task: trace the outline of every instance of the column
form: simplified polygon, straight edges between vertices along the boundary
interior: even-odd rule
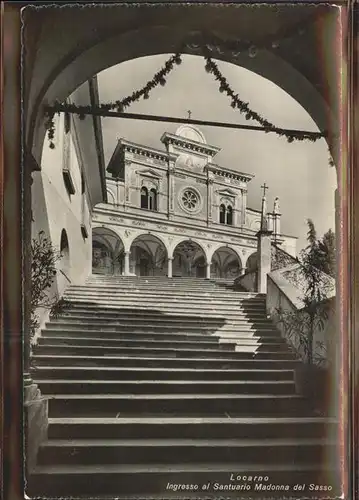
[[[210,279],[211,277],[211,262],[207,262],[206,265],[206,279]]]
[[[129,276],[130,274],[130,252],[128,251],[127,250],[124,254],[124,274],[125,276]]]
[[[258,293],[266,293],[267,289],[267,276],[271,269],[271,239],[272,231],[262,229],[257,234],[258,241],[257,242],[258,262],[257,281]]]
[[[120,202],[120,193],[119,184],[119,180],[120,179],[116,178],[116,206],[119,206]]]
[[[246,221],[246,214],[247,196],[247,191],[244,189],[242,189],[242,219],[241,221],[242,225],[245,225]]]
[[[175,181],[174,177],[175,169],[173,165],[169,165],[168,172],[168,218],[173,213],[174,209],[174,181]]]
[[[212,221],[212,217],[213,197],[213,183],[214,181],[212,172],[208,172],[207,187],[207,225],[209,225]]]
[[[167,265],[168,263],[168,270],[167,272],[168,278],[172,278],[172,269],[173,257],[169,257],[168,260]]]
[[[24,250],[24,261],[25,261],[23,278],[25,283],[31,283],[31,236],[32,214],[31,187],[33,183],[32,172],[28,160],[25,164],[24,173],[23,203],[24,225],[24,232],[23,236],[25,241]],[[25,328],[23,334],[23,377],[25,402],[32,399],[29,390],[33,384],[30,372],[31,342],[30,322],[31,320],[31,287],[28,285],[25,289],[25,296],[23,314]]]
[[[125,207],[129,204],[131,203],[130,197],[131,181],[131,174],[130,169],[132,161],[128,159],[125,159],[125,186],[124,184],[125,192],[124,205]]]

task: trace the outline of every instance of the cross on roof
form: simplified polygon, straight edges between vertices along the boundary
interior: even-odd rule
[[[187,110],[188,115],[188,119],[191,119],[192,112],[190,111],[192,110]]]
[[[266,191],[266,190],[270,188],[266,185],[266,182],[264,182],[264,183],[261,187],[263,190],[263,197],[265,197]]]

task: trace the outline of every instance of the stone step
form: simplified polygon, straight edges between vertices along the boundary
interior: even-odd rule
[[[28,483],[27,492],[29,496],[53,497],[53,491],[58,496],[74,497],[79,495],[90,497],[112,496],[121,499],[132,500],[140,498],[153,498],[157,495],[156,500],[163,500],[163,498],[190,499],[200,498],[211,500],[222,498],[262,498],[304,497],[309,499],[329,497],[333,498],[342,496],[340,470],[335,464],[323,465],[309,459],[306,464],[294,464],[290,462],[279,464],[275,461],[269,464],[233,462],[229,468],[228,463],[195,464],[187,463],[166,463],[135,465],[131,464],[121,465],[117,464],[95,465],[75,465],[54,466],[49,464],[36,467]],[[323,477],[327,479],[324,485],[330,488],[329,492],[320,492],[310,489],[310,484],[317,485],[323,484]],[[174,490],[174,485],[187,485],[188,490]],[[305,485],[304,493],[293,489],[295,485]],[[222,485],[227,489],[219,489],[216,485]],[[202,490],[203,485],[209,485],[208,489]],[[229,491],[229,484],[233,489]]]
[[[86,305],[82,307],[71,307],[71,309],[67,309],[60,315],[63,317],[71,316],[98,317],[104,319],[111,319],[125,314],[139,316],[143,315],[144,316],[151,315],[163,316],[163,311],[167,312],[167,310],[171,311],[170,315],[178,314],[179,316],[184,315],[186,310],[188,316],[190,309],[184,305],[179,307],[174,303],[170,303],[173,308],[164,308],[159,304],[154,304],[152,308],[143,307],[139,302],[137,306],[123,304],[119,307],[110,309],[98,308],[96,306],[91,308]],[[209,309],[200,308],[196,309],[197,313],[201,316],[224,316],[230,318],[246,319],[253,320],[269,319],[264,311],[245,311],[235,308],[230,311],[220,307],[207,308]]]
[[[241,337],[254,338],[259,337],[264,340],[266,337],[281,339],[279,331],[277,330],[257,325],[245,325],[225,324],[220,327],[197,324],[168,324],[164,323],[156,324],[146,324],[146,322],[135,323],[127,322],[119,322],[99,324],[93,324],[88,322],[78,321],[56,322],[54,321],[45,325],[43,332],[83,332],[84,336],[94,334],[97,336],[103,335],[116,336],[120,334],[128,335],[143,334],[172,336],[176,338],[179,336],[195,336],[203,339],[214,338],[224,338]]]
[[[174,328],[168,327],[149,328],[143,327],[142,329],[129,326],[107,328],[99,327],[92,328],[88,327],[84,327],[80,324],[70,325],[54,325],[50,322],[47,327],[42,330],[42,335],[49,337],[57,337],[63,335],[68,337],[101,338],[134,340],[139,339],[176,341],[183,340],[181,341],[219,342],[219,340],[228,341],[244,340],[253,341],[253,343],[266,342],[280,343],[285,341],[280,335],[278,331],[260,330],[249,328],[243,329],[233,328],[219,329],[217,332],[215,329],[178,327]]]
[[[91,338],[101,337],[119,339],[123,338],[131,340],[136,338],[154,340],[158,339],[169,340],[183,340],[213,342],[218,343],[220,336],[210,334],[202,328],[192,328],[188,330],[185,328],[175,328],[177,329],[163,327],[155,328],[151,327],[141,329],[125,326],[116,330],[115,327],[105,329],[97,327],[93,329],[86,326],[86,330],[80,323],[69,327],[65,325],[48,323],[48,326],[42,330],[42,335],[51,336],[56,338],[60,335],[65,335],[68,337],[77,337],[80,335],[84,337]],[[248,334],[252,336],[252,331]]]
[[[137,347],[129,347],[82,345],[64,345],[53,342],[50,344],[44,344],[34,347],[34,354],[72,355],[95,356],[139,356],[183,358],[195,358],[199,359],[211,357],[226,359],[266,359],[269,355],[274,359],[296,359],[296,355],[288,350],[281,351],[277,350],[268,350],[260,349],[254,346],[249,348],[245,346],[237,346],[233,351],[216,349],[201,350],[201,349],[176,348]]]
[[[118,380],[56,380],[52,375],[51,379],[35,378],[34,382],[40,386],[43,395],[52,394],[79,394],[83,395],[98,394],[196,394],[248,394],[295,394],[295,386],[294,381],[270,381],[266,380],[256,381],[248,381],[228,380],[224,381],[182,380],[147,380],[143,381],[135,380],[118,381]]]
[[[114,305],[115,313],[120,313],[124,314],[126,312],[135,314],[162,314],[166,312],[171,314],[175,311],[177,315],[189,315],[190,312],[194,315],[199,314],[203,316],[220,316],[244,318],[266,318],[264,311],[244,311],[239,308],[224,305],[218,306],[209,302],[198,304],[194,301],[189,301],[181,304],[170,300],[166,303],[154,300],[150,303],[143,303],[140,299],[129,302],[113,299],[115,298],[103,299],[96,298],[90,303],[95,307],[94,311],[89,310],[87,306],[89,302],[90,298],[83,298],[83,308],[89,313],[96,314],[96,303],[100,306],[107,306],[110,304]],[[114,313],[109,312],[103,314],[107,316]],[[76,299],[78,305],[81,299]],[[65,313],[72,312],[71,309]],[[74,309],[73,313],[76,313],[76,309]]]
[[[166,327],[176,326],[185,327],[190,326],[205,327],[218,329],[223,326],[241,328],[245,327],[252,328],[254,327],[258,329],[262,328],[271,329],[277,331],[272,323],[265,319],[252,320],[246,319],[235,319],[227,320],[223,317],[218,317],[206,318],[198,316],[189,317],[184,315],[183,317],[166,315],[150,316],[145,316],[140,314],[131,316],[125,315],[120,315],[116,318],[111,319],[107,319],[77,315],[73,314],[69,316],[63,316],[51,319],[51,323],[46,323],[46,326],[50,324],[51,326],[58,325],[80,324],[86,327],[91,326],[92,328],[101,327],[110,327],[128,324],[131,326],[145,325],[145,328],[151,327],[156,328],[162,325]]]
[[[170,289],[190,289],[215,290],[220,291],[220,290],[239,293],[243,296],[247,296],[251,298],[263,298],[266,296],[260,293],[247,291],[233,283],[224,283],[212,282],[207,279],[201,279],[196,281],[190,280],[180,280],[173,278],[166,281],[160,280],[156,280],[147,278],[142,280],[120,280],[116,279],[108,280],[104,279],[88,280],[84,285],[71,285],[78,287],[84,286],[88,287],[107,286],[112,286],[132,288],[147,288],[150,286],[155,286],[159,288]]]
[[[72,293],[86,296],[88,295],[99,294],[108,296],[112,296],[116,295],[120,298],[126,295],[146,297],[156,296],[184,298],[188,296],[194,299],[202,299],[206,297],[222,300],[226,298],[232,299],[250,305],[265,305],[265,299],[262,297],[254,297],[238,291],[230,289],[196,287],[198,288],[182,287],[163,287],[156,284],[152,284],[147,286],[110,286],[112,285],[78,287],[72,286],[65,291],[65,295]]]
[[[151,464],[161,462],[169,464],[176,463],[180,460],[186,462],[189,456],[192,464],[199,463],[215,463],[219,461],[231,463],[266,463],[271,464],[275,455],[277,463],[306,463],[310,460],[315,463],[320,462],[323,452],[333,455],[336,451],[336,447],[332,441],[325,439],[297,439],[293,438],[281,439],[205,439],[155,439],[112,439],[102,440],[86,439],[78,440],[49,440],[40,447],[38,458],[39,465],[45,465],[49,463],[56,465],[72,465],[137,464]]]
[[[148,299],[139,296],[134,298],[127,297],[121,298],[114,295],[103,297],[97,295],[91,296],[73,296],[64,297],[74,306],[71,308],[80,307],[90,310],[91,307],[97,311],[100,309],[106,309],[109,313],[111,310],[132,309],[136,308],[145,310],[148,309],[157,310],[158,308],[165,309],[171,306],[172,308],[179,309],[189,306],[193,309],[206,311],[210,309],[216,309],[231,312],[231,311],[246,314],[259,314],[266,315],[265,307],[261,306],[243,306],[238,302],[208,300],[198,301],[194,298],[190,298],[178,300],[173,300],[169,297],[165,298],[155,297]]]
[[[163,340],[159,337],[150,339],[139,339],[134,336],[122,339],[120,338],[110,338],[102,337],[94,338],[82,336],[73,337],[67,336],[62,336],[61,333],[56,336],[44,335],[38,339],[38,346],[46,344],[69,345],[116,347],[134,347],[185,348],[198,350],[199,346],[203,350],[219,349],[225,351],[233,351],[237,345],[243,349],[247,347],[249,351],[255,347],[260,350],[264,349],[267,353],[279,350],[288,350],[288,346],[283,339],[280,343],[277,338],[275,342],[263,341],[259,339],[253,338],[221,339],[202,338],[199,340],[178,340],[173,336],[168,340]]]
[[[201,289],[197,290],[159,289],[155,285],[147,288],[142,288],[110,287],[106,286],[100,287],[68,288],[65,292],[65,296],[71,295],[85,297],[98,296],[102,296],[121,299],[127,296],[130,298],[157,299],[164,298],[162,299],[172,298],[178,300],[185,300],[189,299],[203,301],[204,299],[221,301],[228,300],[231,302],[241,304],[245,307],[265,307],[266,303],[262,298],[252,298],[240,295],[236,292],[216,290],[212,291]]]
[[[132,367],[155,368],[167,369],[168,368],[198,368],[227,369],[231,368],[254,369],[292,369],[297,365],[297,361],[286,359],[274,359],[268,356],[264,359],[243,359],[201,358],[148,357],[108,356],[99,356],[67,355],[35,354],[32,358],[35,365],[72,366],[86,366],[94,367],[111,366]]]
[[[217,300],[220,302],[227,300],[231,302],[241,304],[245,307],[264,307],[266,303],[263,298],[253,297],[246,297],[239,293],[225,290],[214,290],[212,291],[201,288],[197,290],[199,291],[170,289],[163,290],[156,287],[152,286],[147,289],[143,288],[121,288],[114,286],[103,285],[95,287],[70,287],[65,291],[65,295],[72,293],[87,296],[90,294],[100,294],[108,296],[112,296],[118,293],[120,298],[131,297],[140,297],[144,299],[159,298],[170,298],[176,300],[184,300],[188,298],[201,301],[206,300]]]
[[[94,367],[78,366],[43,366],[38,366],[38,367],[32,371],[33,378],[44,379],[65,379],[78,380],[84,378],[88,380],[136,380],[140,381],[145,380],[184,380],[196,381],[200,380],[219,381],[231,380],[252,381],[260,381],[264,380],[273,381],[294,381],[294,371],[290,369],[278,368],[280,369],[223,369],[177,368],[150,368],[111,366]]]
[[[195,415],[209,415],[250,416],[310,416],[312,409],[306,400],[295,394],[280,395],[266,394],[255,395],[251,394],[225,394],[179,393],[177,394],[93,394],[89,395],[83,394],[48,394],[49,417],[66,417],[75,416],[92,417],[141,416],[146,417],[164,415],[182,416]]]
[[[99,313],[104,314],[113,314],[124,308],[129,309],[133,309],[143,304],[155,306],[159,304],[170,305],[175,305],[176,307],[183,307],[190,305],[199,309],[210,306],[220,309],[229,310],[248,315],[252,314],[256,315],[260,314],[266,316],[266,308],[263,306],[244,306],[237,301],[222,300],[224,301],[206,299],[201,301],[191,298],[174,300],[170,297],[164,298],[156,297],[148,299],[141,297],[137,297],[131,298],[126,296],[118,300],[118,305],[115,303],[111,304],[113,297],[108,302],[106,298],[106,304],[101,304],[97,305],[91,302],[91,298],[84,297],[82,301],[71,300],[71,307],[65,311],[82,311]]]
[[[184,286],[202,286],[207,288],[211,287],[226,288],[232,288],[242,290],[234,282],[233,280],[229,281],[222,281],[204,278],[193,278],[175,277],[162,279],[164,277],[133,277],[113,276],[109,277],[96,275],[96,277],[87,279],[85,285],[99,284],[103,283],[108,284],[124,284],[128,286],[143,286],[147,284],[155,284],[161,286],[175,287]],[[253,295],[263,295],[257,292],[249,292],[245,290],[243,293],[249,293]]]
[[[290,418],[263,418],[259,417],[243,418],[230,418],[226,417],[212,418],[180,418],[176,417],[148,418],[135,417],[129,418],[49,418],[48,439],[99,439],[122,439],[126,438],[137,439],[155,438],[162,439],[169,439],[175,437],[186,439],[258,439],[293,438],[324,438],[333,439],[337,430],[338,422],[334,419],[314,417]]]

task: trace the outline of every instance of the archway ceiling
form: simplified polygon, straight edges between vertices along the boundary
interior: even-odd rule
[[[217,5],[192,5],[188,7],[177,5],[140,5],[81,8],[69,7],[36,11],[28,9],[25,34],[25,63],[28,73],[34,76],[25,98],[29,98],[29,113],[34,104],[35,110],[43,100],[50,102],[55,99],[64,99],[82,83],[101,70],[122,61],[137,57],[176,50],[182,41],[197,34],[214,34],[223,39],[237,40],[239,33],[242,40],[249,40],[259,44],[284,32],[295,32],[294,37],[283,42],[275,52],[283,62],[302,75],[324,98],[328,97],[322,68],[318,63],[321,54],[314,58],[313,52],[320,50],[315,27],[323,13],[328,14],[328,7],[315,5],[300,6],[290,5],[271,6]],[[278,68],[272,65],[266,52],[266,61],[261,61],[261,52],[254,58],[249,58],[247,52],[239,55],[235,62],[232,55],[225,53],[212,56],[220,59],[229,60],[258,73],[271,80],[293,95],[290,81],[279,81]],[[132,43],[117,45],[117,51],[113,50],[114,37],[128,33]],[[305,35],[300,35],[296,27],[302,24],[306,25]],[[187,47],[183,52],[192,53],[197,52]],[[311,115],[315,113],[303,104]],[[302,92],[310,92],[311,85]],[[37,15],[41,15],[42,23],[38,21]]]
[[[92,234],[92,239],[95,241],[105,242],[111,246],[111,250],[115,250],[117,246],[118,247],[121,248],[123,247],[123,243],[121,239],[118,235],[114,233],[110,230],[106,228],[101,227],[97,227],[93,229]]]
[[[140,235],[135,238],[131,245],[131,248],[135,246],[139,247],[149,252],[154,257],[159,248],[165,253],[168,253],[164,244],[160,239],[153,235],[149,234],[143,234],[145,235]]]

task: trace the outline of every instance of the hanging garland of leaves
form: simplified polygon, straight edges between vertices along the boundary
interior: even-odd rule
[[[115,110],[120,113],[122,112],[133,103],[137,101],[141,98],[149,100],[150,92],[159,85],[164,86],[166,85],[166,76],[174,69],[176,65],[180,65],[182,61],[180,53],[176,53],[167,60],[162,68],[155,74],[151,80],[147,82],[145,86],[139,90],[135,91],[130,95],[120,100],[108,103],[100,104],[99,109],[105,111]],[[55,111],[51,110],[46,112],[45,126],[47,130],[47,135],[49,142],[49,147],[52,149],[56,148],[53,139],[54,139],[55,131],[54,119]],[[85,119],[85,114],[90,112],[94,109],[91,105],[85,106],[81,106],[71,103],[67,105],[68,111],[76,113],[80,119]],[[54,108],[61,102],[55,101],[53,108]]]
[[[226,93],[231,100],[231,107],[239,110],[243,114],[247,120],[253,120],[260,124],[264,128],[266,133],[273,132],[280,136],[285,136],[290,143],[296,140],[300,141],[307,140],[314,142],[325,136],[322,132],[306,134],[307,133],[300,133],[290,132],[287,130],[279,128],[264,118],[258,113],[249,108],[249,104],[241,100],[239,96],[233,90],[228,83],[226,79],[222,74],[217,65],[208,55],[204,58],[206,62],[205,66],[205,70],[209,73],[214,75],[216,80],[219,81],[219,91],[222,93]]]
[[[219,91],[226,94],[231,100],[231,107],[237,109],[243,114],[247,120],[253,120],[261,125],[266,133],[273,132],[282,137],[286,137],[288,142],[308,140],[314,142],[326,136],[320,132],[317,133],[293,132],[277,127],[258,113],[254,111],[249,107],[249,103],[242,101],[238,95],[232,89],[219,69],[217,64],[207,54],[204,58],[206,62],[205,69],[208,73],[213,74],[215,78],[219,83]],[[181,53],[177,52],[168,59],[163,66],[143,88],[122,99],[107,103],[100,104],[98,110],[108,111],[115,110],[120,113],[132,104],[142,98],[147,100],[150,96],[150,92],[159,85],[165,86],[167,82],[165,77],[173,70],[175,66],[182,64]],[[50,148],[55,149],[54,139],[55,131],[54,116],[56,111],[56,107],[62,103],[55,101],[54,105],[46,111],[45,125]],[[81,106],[71,103],[66,106],[68,112],[76,113],[80,119],[84,119],[86,114],[91,112],[94,108],[90,105],[86,106]],[[329,153],[329,164],[334,165],[330,152]]]

